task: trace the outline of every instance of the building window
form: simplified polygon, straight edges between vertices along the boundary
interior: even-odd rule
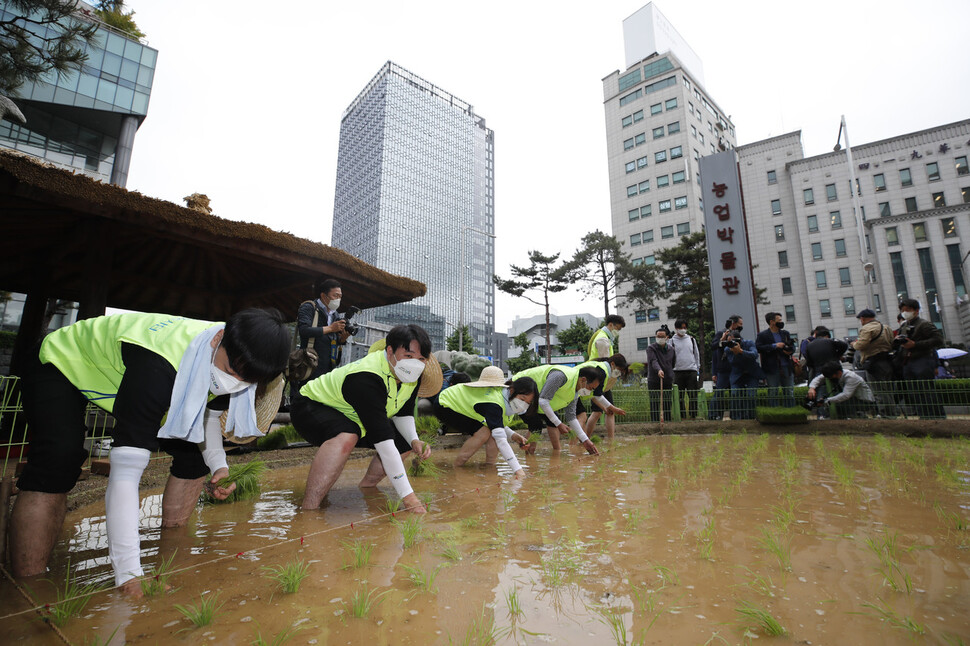
[[[927,176],[929,181],[938,181],[940,178],[939,170],[939,166],[937,162],[931,162],[926,165]]]
[[[635,160],[630,162],[625,163],[625,169],[626,173],[630,173],[635,171],[636,169],[636,164]]]
[[[661,227],[661,233],[662,239],[674,238],[674,227],[671,225],[667,226]]]
[[[690,226],[689,222],[685,222],[677,224],[677,235],[679,236],[690,235]],[[686,197],[682,198],[687,202],[686,201]]]
[[[697,138],[697,131],[695,126],[693,125],[690,126],[691,135],[695,138]]]
[[[653,139],[658,139],[664,137],[665,133],[665,128],[662,126],[652,129]]]
[[[649,337],[637,337],[637,351],[645,351],[649,345]]]
[[[783,225],[777,225],[774,227],[776,242],[783,241],[785,240],[784,227]]]
[[[648,157],[646,156],[642,156],[644,157],[641,157],[636,160],[638,170],[647,167],[648,163]]]
[[[663,104],[659,103],[657,104],[651,105],[650,110],[651,115],[661,114],[662,110],[662,105]]]
[[[814,205],[814,194],[812,188],[808,188],[803,190],[804,202],[805,205]]]
[[[645,256],[643,259],[643,263],[647,265],[655,265],[656,261],[654,255],[648,255],[650,256]]]
[[[835,239],[834,243],[836,255],[838,257],[845,257],[847,254],[845,239]]]
[[[664,163],[667,159],[667,150],[661,150],[654,153],[655,158],[655,163]]]
[[[963,259],[960,252],[960,244],[952,244],[946,246],[951,272],[956,290],[956,295],[962,298],[967,297],[967,291],[962,268]]]
[[[946,204],[944,194],[943,192],[939,192],[932,195],[933,199],[934,208],[946,207]]]
[[[779,267],[784,268],[789,267],[787,252],[786,250],[784,251],[778,251],[778,257]]]
[[[851,286],[851,280],[850,269],[847,267],[839,268],[840,286]]]
[[[642,109],[632,114],[633,122],[635,123],[641,121],[644,117],[644,113]]]
[[[638,146],[644,144],[646,140],[645,137],[645,133],[641,133],[635,136],[635,145]]]
[[[642,323],[646,322],[646,310],[637,310],[634,314],[636,323]]]
[[[956,171],[958,176],[970,174],[970,168],[968,168],[968,160],[967,156],[963,156],[955,158],[955,165]]]
[[[627,187],[627,198],[632,197],[637,195],[638,193],[637,185],[632,185]]]
[[[913,228],[914,238],[916,242],[925,242],[927,238],[925,223],[914,223]]]
[[[963,203],[970,203],[970,186],[961,188],[962,193]]]
[[[822,299],[818,301],[821,313],[821,318],[831,318],[831,312],[830,303],[829,299]]]
[[[679,171],[672,174],[672,183],[675,184],[684,183],[686,179],[686,175],[685,171]]]
[[[941,221],[943,232],[944,237],[947,238],[956,237],[957,233],[954,218],[948,218]]]
[[[622,127],[627,127],[632,125],[633,121],[632,115],[629,115],[622,118]]]
[[[638,184],[639,193],[645,193],[649,191],[650,189],[649,184],[649,180],[644,180]]]
[[[670,98],[665,103],[665,110],[671,110],[677,108],[678,105],[677,98]]]
[[[776,216],[781,214],[781,210],[780,199],[772,199],[770,205],[771,203],[771,208],[772,214]]]
[[[874,308],[876,312],[882,312],[881,305],[880,294],[874,294],[873,297]]]
[[[880,173],[873,176],[874,187],[876,192],[884,191],[886,190],[886,186],[884,174]]]
[[[629,150],[633,148],[634,146],[634,140],[635,139],[631,138],[630,139],[624,140],[623,144],[624,150]]]
[[[657,176],[657,188],[667,187],[669,184],[669,175]]]
[[[626,105],[638,99],[643,95],[642,90],[639,89],[634,92],[624,96],[620,98],[619,103],[621,107]]]
[[[646,205],[640,208],[640,214],[641,218],[645,218],[652,215],[652,205]]]
[[[854,297],[844,297],[843,300],[844,307],[844,311],[846,316],[855,316],[855,308]]]
[[[822,250],[822,246],[820,242],[816,242],[811,244],[811,249],[813,260],[821,260],[823,257]]]
[[[830,224],[832,229],[842,229],[842,221],[841,216],[839,211],[830,212]]]
[[[647,317],[649,321],[655,321],[659,320],[660,316],[660,312],[658,306],[653,308],[649,308],[647,312]]]
[[[687,196],[679,196],[674,199],[674,205],[675,209],[682,209],[687,208],[688,205]],[[689,224],[687,228],[689,229]],[[688,229],[687,233],[689,233]]]
[[[824,270],[815,271],[816,287],[820,289],[823,288],[827,288],[827,284],[826,273]]]
[[[819,231],[818,220],[816,215],[808,215],[807,220],[808,232],[814,233]]]
[[[785,310],[786,322],[794,322],[796,319],[795,314],[795,310],[794,305],[785,305]]]
[[[663,213],[671,211],[671,200],[663,200],[659,202],[659,212]],[[666,237],[668,236],[663,236]]]
[[[676,146],[670,149],[670,158],[673,159],[681,158],[683,155],[682,146]]]
[[[886,227],[886,233],[887,245],[890,246],[898,245],[899,243],[897,227]]]
[[[936,281],[932,258],[932,253],[929,247],[917,249],[917,253],[927,300],[928,319],[935,324],[940,324],[942,321],[939,310],[939,302],[938,287]]]
[[[701,144],[703,145],[705,142],[705,138],[703,132],[699,132],[698,134],[698,138]]]
[[[630,236],[630,243],[631,247],[634,246],[639,246],[641,243],[641,233],[637,233]]]
[[[826,190],[826,194],[828,202],[835,201],[838,199],[837,193],[837,189],[835,184],[829,184],[825,186]]]
[[[907,197],[905,201],[906,212],[909,213],[917,212],[918,210],[916,199],[915,197]]]
[[[901,252],[890,252],[890,258],[891,264],[897,296],[900,300],[908,297],[908,291],[904,268],[901,256]]]
[[[677,133],[681,130],[680,126],[679,121],[671,123],[667,125],[667,134],[669,135]]]
[[[767,179],[769,186],[777,183],[776,170],[771,170],[767,172]]]
[[[629,221],[634,221],[638,220],[640,216],[639,211],[639,209],[633,209],[628,211],[628,215]]]
[[[792,293],[792,285],[790,277],[785,277],[781,279],[782,289],[783,294],[787,295]]]
[[[642,240],[644,243],[653,242],[654,238],[654,234],[653,229],[642,232]]]
[[[891,211],[889,202],[884,202],[880,203],[879,202],[880,217],[887,217],[891,216]]]
[[[912,186],[912,178],[911,173],[909,168],[905,168],[899,170],[901,185],[904,187]]]

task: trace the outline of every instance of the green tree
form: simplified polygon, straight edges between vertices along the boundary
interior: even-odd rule
[[[590,340],[595,331],[583,318],[576,318],[572,320],[570,327],[557,332],[557,336],[560,351],[565,353],[572,348],[578,348],[584,355]]]
[[[581,245],[572,258],[563,265],[562,270],[569,282],[577,285],[584,294],[602,299],[604,307],[604,316],[610,316],[610,302],[616,299],[616,286],[629,276],[630,258],[621,248],[621,243],[613,236],[596,230],[583,237]]]
[[[710,326],[713,314],[711,284],[705,234],[704,232],[697,232],[680,238],[680,243],[676,246],[661,250],[656,255],[661,264],[660,276],[662,280],[659,293],[664,299],[670,299],[670,304],[667,310],[667,317],[672,320],[682,319],[687,321],[689,333],[698,340],[702,371],[706,372],[705,354],[707,333]]]
[[[511,266],[512,279],[504,279],[495,274],[492,278],[497,288],[504,293],[523,298],[533,303],[545,307],[545,323],[547,356],[545,361],[551,364],[550,318],[549,294],[563,292],[570,284],[567,276],[563,276],[562,267],[555,266],[560,254],[546,255],[532,249],[529,253],[530,266],[526,267]],[[540,292],[542,296],[541,302],[525,294],[530,291]]]
[[[660,267],[655,264],[648,264],[642,263],[635,266],[631,263],[627,270],[627,275],[623,283],[618,286],[618,301],[623,304],[629,305],[635,308],[642,309],[653,307],[657,299],[662,297],[663,285]]]
[[[510,371],[514,374],[541,364],[536,354],[529,346],[530,346],[527,334],[523,332],[513,338],[513,345],[522,349],[519,357],[509,358],[507,362]]]
[[[52,70],[58,76],[77,70],[87,58],[83,45],[92,43],[98,24],[83,17],[81,8],[76,0],[6,0],[6,9],[16,15],[10,19],[0,20],[0,94],[12,94],[26,82],[43,82]]]
[[[468,324],[461,327],[462,333],[462,340],[463,346],[461,350],[469,354],[478,354],[476,350],[474,349],[469,331]],[[449,351],[459,351],[459,330],[457,327],[450,336],[446,340],[446,346]]]
[[[123,0],[101,0],[97,5],[96,13],[101,20],[110,26],[136,39],[144,38],[145,34],[140,30],[134,21],[135,11],[125,12]]]

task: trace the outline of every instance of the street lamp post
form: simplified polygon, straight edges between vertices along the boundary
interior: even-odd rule
[[[869,260],[868,253],[865,242],[865,233],[862,210],[858,198],[858,187],[846,123],[844,115],[842,115],[840,125],[839,138],[833,150],[838,152],[841,146],[839,142],[844,132],[846,155],[850,180],[850,190],[852,201],[852,207],[855,214],[856,225],[860,248],[861,263],[863,267],[864,277],[867,288],[867,309],[874,309],[874,291],[872,281],[874,265]]]
[[[466,226],[461,229],[461,267],[460,290],[459,321],[459,336],[458,351],[463,351],[464,312],[465,290],[466,237],[466,231],[472,231],[486,236],[495,240],[495,235],[479,229],[470,226]]]

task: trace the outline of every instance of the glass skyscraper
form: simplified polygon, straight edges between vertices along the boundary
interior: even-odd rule
[[[462,319],[468,327],[477,351],[491,355],[494,332],[494,134],[468,103],[389,61],[347,108],[341,121],[332,239],[334,245],[384,270],[426,283],[427,295],[406,303],[366,310],[358,318],[385,324],[417,323],[429,331],[435,350],[445,348],[445,341]],[[348,305],[354,302],[353,294],[344,294]]]
[[[135,132],[147,114],[157,55],[157,51],[101,23],[92,43],[84,48],[88,57],[79,71],[71,71],[59,76],[54,72],[49,72],[44,83],[26,83],[11,97],[26,117],[27,124],[0,121],[0,146],[15,149],[113,184],[125,186]],[[18,15],[10,3],[0,0],[0,21],[11,21]],[[55,32],[59,27],[27,24],[27,28],[41,39]],[[96,20],[90,5],[79,3],[82,20]]]

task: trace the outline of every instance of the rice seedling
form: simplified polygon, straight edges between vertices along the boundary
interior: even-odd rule
[[[280,590],[287,594],[296,593],[299,589],[301,583],[308,575],[308,571],[309,565],[301,559],[284,564],[286,565],[266,566],[262,568],[266,573],[263,577],[276,581]]]
[[[751,578],[743,584],[758,593],[764,596],[771,597],[775,596],[773,591],[774,585],[770,577],[766,575],[762,576],[757,574],[752,570],[746,566],[742,566],[743,568]]]
[[[959,531],[965,531],[970,530],[970,522],[965,519],[957,513],[945,511],[938,501],[934,503],[934,510],[939,520],[948,530],[951,529]]]
[[[670,478],[668,485],[667,498],[670,502],[676,500],[680,493],[683,488],[683,484],[679,480],[675,478]]]
[[[523,531],[532,532],[530,531],[535,531],[536,528],[533,520],[531,517],[527,517],[521,521],[520,525]]]
[[[638,527],[643,519],[643,515],[640,509],[632,509],[624,515],[626,523],[626,533],[635,533]]]
[[[356,589],[352,595],[349,606],[344,602],[344,606],[351,616],[358,618],[367,618],[373,610],[375,610],[389,590],[379,593],[375,590],[370,590],[365,582]]]
[[[487,605],[483,604],[480,614],[474,617],[467,629],[464,638],[458,643],[464,646],[494,646],[498,641],[501,636],[502,631],[494,625],[494,615],[489,615]],[[457,643],[452,640],[449,634],[449,644]]]
[[[443,550],[440,555],[452,562],[457,562],[462,560],[462,554],[458,547],[453,545],[450,545]]]
[[[404,569],[407,574],[408,579],[417,590],[434,593],[438,591],[435,585],[435,581],[439,572],[444,567],[444,563],[439,565],[430,571],[426,571],[419,567],[415,566],[409,566],[405,564],[401,564],[402,569]]]
[[[524,612],[521,606],[517,593],[517,588],[513,586],[513,588],[506,591],[505,594],[506,605],[509,618],[514,625],[519,620],[524,617]]]
[[[440,478],[443,474],[444,470],[429,459],[423,459],[416,457],[411,461],[411,465],[408,471],[409,476],[416,477]]]
[[[261,451],[267,451],[285,448],[292,443],[303,441],[303,439],[292,425],[285,425],[273,430],[262,437],[257,438],[256,443],[257,449]]]
[[[912,593],[913,585],[910,575],[902,569],[899,559],[898,548],[896,544],[897,535],[893,533],[888,533],[881,541],[870,537],[866,538],[865,543],[868,548],[876,557],[879,561],[879,565],[875,569],[884,578],[884,584],[889,586],[893,591]]]
[[[86,636],[83,643],[83,646],[109,646],[117,633],[121,626],[120,625],[115,627],[111,634],[107,638],[103,639],[98,635],[90,636]]]
[[[168,580],[171,575],[172,563],[178,550],[176,550],[166,559],[161,560],[155,568],[147,573],[146,578],[142,579],[140,583],[142,592],[145,597],[154,597],[168,589]]]
[[[830,462],[836,479],[839,483],[846,491],[850,491],[855,488],[854,475],[854,471],[839,458],[836,454],[832,453],[829,457]]]
[[[541,433],[537,432],[533,432],[529,434],[529,435],[527,440],[528,444],[535,444],[540,441],[542,437]]]
[[[359,539],[354,541],[342,541],[341,545],[350,552],[350,563],[343,566],[346,568],[361,569],[368,566],[371,558],[374,546],[373,544],[366,544]]]
[[[202,501],[206,504],[214,504],[229,503],[254,498],[258,496],[261,490],[259,478],[268,468],[262,460],[251,460],[250,462],[230,465],[228,476],[219,482],[220,487],[233,483],[237,484],[235,490],[224,500],[219,500],[204,491],[202,495]]]
[[[716,534],[716,522],[714,517],[710,516],[705,524],[704,528],[699,532],[698,537],[699,549],[701,557],[706,560],[713,560],[714,541]]]
[[[395,518],[393,521],[400,531],[403,539],[403,547],[406,549],[411,547],[419,541],[423,536],[423,530],[418,517],[412,515],[403,521]]]
[[[387,497],[385,504],[385,512],[391,514],[392,516],[401,510],[402,505],[402,501],[400,499],[396,498]]]
[[[434,500],[434,492],[423,492],[417,495],[419,499],[425,507],[426,509],[430,509],[431,504]]]
[[[865,602],[862,605],[875,611],[871,613],[859,613],[874,616],[890,626],[904,629],[910,632],[913,636],[918,635],[922,635],[926,633],[926,629],[925,625],[919,624],[910,617],[898,615],[890,606],[878,598],[876,604]]]
[[[218,602],[219,593],[206,597],[205,593],[202,593],[199,604],[185,606],[177,604],[173,607],[196,627],[203,627],[211,624],[217,612],[225,604]]]
[[[595,434],[594,434],[589,436],[590,441],[597,445],[602,443],[603,439],[601,435]]]
[[[627,646],[629,642],[626,625],[625,614],[614,608],[608,608],[598,607],[593,609],[598,616],[598,620],[608,627],[615,642],[618,646]]]
[[[459,522],[459,526],[463,529],[473,529],[478,527],[481,523],[481,519],[477,517],[468,516],[463,518]]]
[[[765,528],[761,528],[762,538],[758,539],[758,544],[768,553],[774,555],[777,559],[782,570],[791,571],[791,553],[790,538],[785,537],[781,532],[773,532]]]
[[[81,614],[89,602],[92,595],[100,591],[103,587],[94,583],[82,584],[78,583],[77,577],[72,575],[70,560],[68,560],[66,574],[63,588],[58,587],[56,601],[47,607],[48,618],[50,622],[59,627],[65,625],[68,620]]]
[[[937,463],[934,468],[938,480],[945,485],[958,488],[964,484],[958,471],[954,469],[951,463],[948,461],[945,463]]]
[[[488,527],[488,530],[492,537],[494,542],[504,545],[504,544],[508,543],[510,536],[504,523],[497,523]]]
[[[739,607],[735,608],[735,612],[747,623],[753,622],[756,626],[761,628],[766,635],[771,636],[780,636],[786,634],[786,630],[766,609],[751,603],[745,600],[741,600]]]
[[[772,521],[780,531],[786,531],[794,523],[795,519],[794,509],[790,500],[788,506],[771,506],[772,516]]]
[[[635,459],[642,459],[650,455],[651,451],[650,447],[646,446],[640,446],[635,454]]]
[[[301,626],[292,626],[274,635],[272,639],[268,641],[262,637],[261,631],[257,630],[256,636],[250,643],[251,646],[280,646],[291,639],[304,628]]]
[[[563,550],[557,548],[542,560],[541,566],[544,580],[550,588],[558,588],[566,584],[572,575],[579,567],[578,563],[569,555]]]
[[[511,508],[517,500],[515,492],[511,491],[502,491],[502,499],[504,507],[507,510]]]
[[[670,568],[660,565],[654,565],[653,568],[662,582],[662,586],[665,587],[668,585],[679,585],[679,578],[676,572]]]
[[[428,444],[433,447],[438,444],[439,432],[441,425],[440,421],[434,416],[419,416],[415,418],[415,424],[419,439],[423,442]]]

